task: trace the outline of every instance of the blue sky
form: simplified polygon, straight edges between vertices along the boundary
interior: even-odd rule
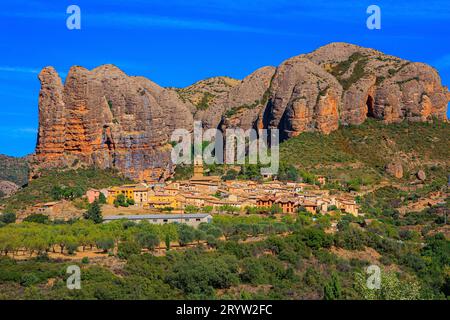
[[[182,87],[204,78],[220,75],[242,78],[262,66],[278,64],[289,57],[308,52],[330,42],[343,41],[374,48],[409,60],[429,63],[438,69],[445,85],[450,85],[450,2],[446,0],[409,1],[347,0],[322,1],[230,0],[165,0],[161,1],[127,0],[111,0],[105,1],[83,0],[59,1],[16,0],[1,4],[0,21],[0,153],[19,156],[34,152],[36,138],[39,84],[37,76],[41,68],[52,64],[64,78],[71,65],[80,65],[90,68],[107,63],[115,64],[129,74],[146,76],[161,85]],[[382,16],[382,30],[367,30],[366,25],[366,8],[372,4],[380,5]],[[81,30],[67,30],[66,25],[66,9],[71,3],[81,7]]]

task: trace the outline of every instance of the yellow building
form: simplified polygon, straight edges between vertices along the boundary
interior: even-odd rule
[[[126,185],[118,187],[113,187],[108,189],[108,193],[107,202],[109,204],[113,204],[118,195],[123,194],[127,199],[134,200],[135,204],[139,205],[143,205],[148,202],[149,193],[152,194],[152,192],[146,185],[142,184],[138,184],[134,185]]]

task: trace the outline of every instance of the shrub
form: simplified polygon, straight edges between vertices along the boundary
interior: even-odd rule
[[[33,214],[27,217],[22,221],[26,222],[35,223],[45,224],[49,223],[49,218],[47,215],[39,214]]]
[[[118,257],[122,259],[129,259],[130,256],[140,254],[141,252],[141,246],[135,241],[127,241],[119,243],[118,248]]]
[[[8,224],[15,223],[16,219],[16,214],[14,213],[9,212],[7,213],[0,214],[0,222],[5,223],[3,224]]]
[[[21,279],[20,284],[27,287],[31,286],[40,282],[40,279],[33,273],[27,273],[23,275]]]
[[[101,191],[98,199],[98,202],[101,204],[106,204],[107,202],[107,200],[105,196]]]
[[[350,250],[363,250],[365,245],[367,244],[367,237],[362,230],[360,230],[355,227],[350,226],[344,230],[337,233],[335,239],[335,246],[340,247]]]

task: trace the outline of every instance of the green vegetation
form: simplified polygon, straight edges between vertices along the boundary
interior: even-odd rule
[[[111,170],[102,170],[90,168],[88,169],[83,169],[60,171],[53,170],[51,171],[44,171],[41,177],[31,181],[28,185],[9,198],[1,200],[0,204],[5,204],[5,212],[15,212],[20,209],[39,203],[63,199],[67,199],[72,200],[80,197],[85,194],[89,188],[95,188],[99,189],[117,185],[121,185],[133,182],[121,176],[118,172]]]
[[[397,84],[401,86],[406,83],[412,81],[420,81],[419,77],[415,77],[407,79],[401,81],[397,81]]]
[[[440,234],[421,239],[426,245],[417,244],[414,240],[399,241],[386,235],[381,237],[375,229],[371,229],[359,219],[352,216],[342,216],[335,234],[326,233],[322,222],[312,220],[309,214],[301,213],[296,217],[279,221],[272,218],[257,216],[215,216],[212,224],[201,224],[197,230],[185,225],[170,224],[157,226],[144,222],[138,224],[127,221],[117,221],[106,224],[97,224],[84,220],[72,224],[50,225],[25,222],[0,228],[0,288],[0,299],[226,299],[445,299],[449,294],[449,282],[448,267],[450,260],[450,242]],[[59,260],[51,260],[46,256],[54,250],[72,253],[94,246],[112,255],[114,246],[118,248],[116,259],[124,259],[122,264],[111,270],[89,259],[84,259],[77,263],[82,270],[82,290],[67,290],[65,283],[68,276],[65,272],[68,264]],[[365,284],[368,276],[365,270],[372,262],[336,255],[333,246],[350,253],[370,247],[381,255],[380,262],[382,280],[380,290],[369,290]],[[18,250],[24,248],[40,256],[22,261],[14,261],[10,256],[26,254]],[[155,256],[151,254],[157,247],[171,249],[165,251],[165,255]],[[176,240],[182,245],[182,250],[170,248]],[[395,273],[385,269],[395,264]],[[194,247],[186,245],[202,243],[207,244]],[[388,223],[380,222],[381,229],[385,228]],[[142,249],[147,249],[151,253],[142,253]],[[51,278],[53,285],[45,285]]]
[[[384,171],[385,165],[390,162],[395,154],[403,153],[418,165],[410,172],[413,176],[420,169],[424,169],[430,176],[429,183],[433,181],[437,185],[445,185],[449,166],[450,152],[448,145],[448,136],[450,136],[450,124],[441,122],[427,123],[405,123],[385,125],[377,121],[369,119],[361,126],[350,126],[342,127],[328,135],[323,135],[319,133],[303,133],[282,143],[280,147],[280,157],[282,164],[294,166],[299,169],[317,175],[324,175],[331,179],[336,179],[355,186],[362,185],[371,185],[377,182],[382,178],[389,178]],[[411,177],[405,173],[405,180]],[[420,163],[430,163],[427,165],[420,165]],[[415,179],[412,175],[411,179]]]
[[[84,214],[84,218],[88,220],[92,220],[93,222],[98,224],[99,223],[103,222],[103,218],[102,216],[101,209],[100,205],[98,201],[95,201],[91,204],[90,205],[88,211]]]
[[[341,84],[344,90],[348,90],[351,86],[351,85],[355,83],[364,76],[365,72],[365,65],[367,64],[368,58],[364,55],[358,52],[351,55],[347,60],[341,62],[332,68],[331,74],[335,76]],[[350,76],[344,78],[343,76],[349,71],[352,66],[354,67]]]
[[[9,213],[4,213],[0,214],[0,225],[2,224],[4,225],[14,223],[16,220],[16,214],[8,212]]]
[[[448,136],[450,136],[450,124],[437,121],[430,123],[404,123],[386,125],[373,119],[368,119],[364,124],[357,126],[343,126],[328,135],[317,133],[305,132],[298,136],[285,141],[280,146],[280,167],[278,178],[283,181],[297,181],[302,180],[308,183],[317,183],[316,176],[321,175],[325,176],[329,183],[324,187],[334,189],[338,188],[348,191],[358,191],[364,186],[371,186],[383,180],[392,179],[385,171],[385,167],[398,153],[406,156],[404,162],[405,172],[403,182],[411,181],[416,179],[415,174],[420,169],[425,171],[427,176],[426,184],[421,193],[425,194],[446,184],[449,169],[450,149],[448,145]],[[246,164],[233,166],[221,165],[213,165],[205,166],[205,175],[219,175],[224,180],[243,179],[261,181],[262,177],[260,173],[261,165],[254,165]],[[193,165],[182,165],[176,167],[175,180],[185,180],[191,178],[193,170]]]
[[[114,201],[114,203],[113,203],[115,207],[128,207],[135,204],[135,201],[132,199],[127,198],[124,194],[119,194]]]
[[[246,104],[235,107],[232,108],[227,111],[224,116],[225,118],[229,118],[238,113],[239,111],[247,109],[253,109],[259,106],[262,102],[259,100],[255,100],[254,103],[250,104]]]
[[[213,98],[214,100],[214,95],[208,92],[205,92],[202,98],[197,105],[196,104],[197,109],[201,110],[205,110],[209,108],[209,103],[210,103]]]
[[[23,220],[24,222],[37,223],[46,224],[50,223],[49,217],[47,215],[41,214],[34,214],[30,215]]]

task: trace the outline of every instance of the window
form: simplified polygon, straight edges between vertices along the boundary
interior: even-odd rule
[[[189,219],[185,219],[185,222],[189,222],[191,220]]]
[[[196,221],[201,221],[201,219],[197,218]]]
[[[163,222],[166,223],[168,222],[168,219],[164,219]]]

